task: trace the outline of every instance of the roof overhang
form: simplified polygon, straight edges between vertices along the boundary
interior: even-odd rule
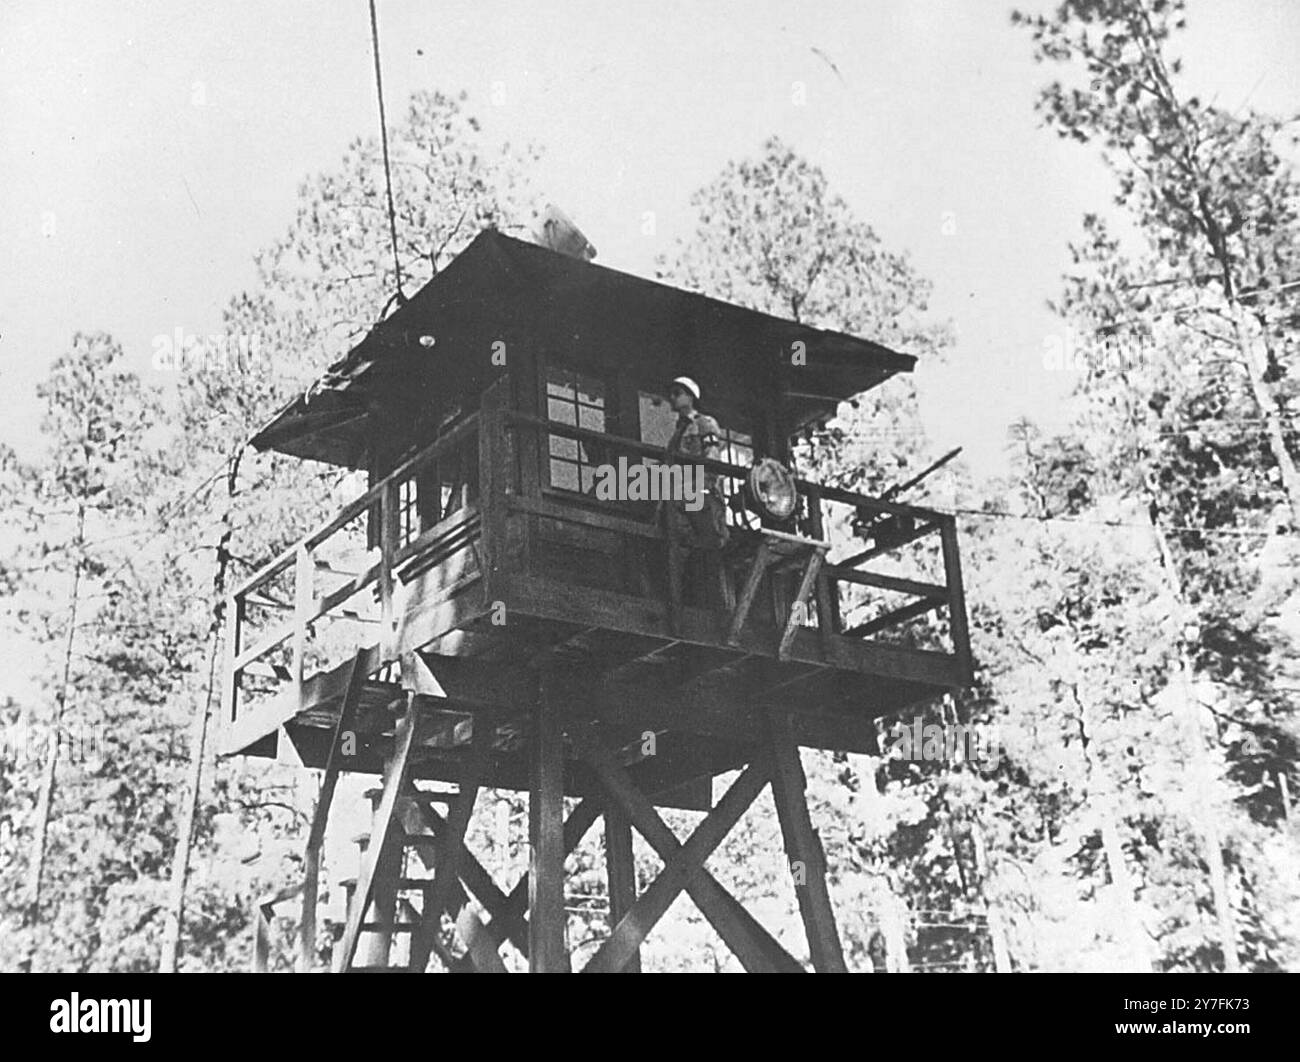
[[[881,384],[895,374],[912,371],[916,359],[864,339],[795,322],[581,260],[487,230],[405,304],[381,323],[305,392],[283,406],[251,441],[256,448],[356,468],[366,465],[371,417],[386,417],[439,387],[474,384],[473,370],[449,360],[456,344],[443,341],[458,331],[471,336],[477,326],[529,311],[568,321],[601,316],[605,328],[665,328],[720,353],[719,375],[739,380],[762,369],[780,381],[791,429],[832,416],[839,403]],[[792,350],[802,342],[804,355],[797,367],[778,372],[768,363],[756,362],[755,336],[766,350]]]

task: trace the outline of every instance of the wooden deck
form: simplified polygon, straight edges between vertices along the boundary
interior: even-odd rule
[[[801,483],[806,509],[803,531],[821,537],[835,509],[892,523],[889,536],[848,543],[849,555],[830,558],[809,578],[811,607],[796,625],[790,618],[800,572],[775,565],[737,630],[736,609],[687,600],[670,609],[658,556],[664,540],[652,517],[629,506],[614,510],[539,485],[533,460],[543,432],[583,438],[595,434],[487,408],[399,469],[238,587],[230,599],[222,753],[279,757],[323,767],[357,646],[366,646],[356,724],[358,748],[346,769],[380,773],[392,744],[395,721],[409,702],[429,722],[411,774],[417,778],[456,780],[475,728],[492,728],[492,762],[485,785],[526,789],[529,724],[543,675],[567,725],[595,728],[606,747],[625,749],[625,764],[661,803],[700,806],[701,781],[746,763],[763,734],[769,706],[792,711],[793,738],[805,746],[866,752],[875,750],[875,720],[970,684],[970,663],[955,525],[951,516]],[[404,526],[401,487],[454,448],[476,453],[479,478],[428,528]],[[724,565],[733,588],[743,582],[764,528],[738,519]],[[565,792],[577,797],[591,788],[580,761],[566,763]],[[603,451],[652,457],[653,447],[598,435]],[[365,523],[377,511],[380,543],[367,553]],[[709,468],[737,482],[746,470],[711,461]]]

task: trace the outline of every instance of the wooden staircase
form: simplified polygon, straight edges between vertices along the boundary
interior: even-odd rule
[[[490,728],[482,727],[474,736],[463,780],[454,792],[430,792],[419,789],[407,775],[413,749],[418,745],[420,720],[408,699],[408,709],[398,721],[392,753],[380,788],[369,791],[373,813],[371,833],[357,839],[361,858],[359,877],[343,884],[348,894],[346,925],[334,951],[334,971],[393,969],[423,972],[433,954],[451,971],[506,972],[494,946],[483,946],[486,929],[471,908],[461,883],[464,835],[488,764]],[[449,914],[465,947],[465,956],[457,956],[443,939],[442,916]],[[412,876],[408,872],[413,861],[429,876]],[[405,947],[395,947],[398,935],[406,938]],[[444,804],[447,809],[445,817],[436,809]],[[483,970],[474,964],[476,953]]]
[[[437,871],[439,848],[436,830],[445,826],[445,819],[436,812],[436,806],[455,804],[460,793],[428,792],[412,787],[396,801],[397,827],[388,841],[391,850],[378,856],[365,920],[360,922],[359,938],[351,964],[340,968],[350,972],[423,972],[432,954],[448,972],[508,972],[498,953],[499,944],[488,931],[459,881],[446,888],[439,885]],[[366,872],[371,835],[368,831],[354,838],[360,859],[360,878],[343,879],[339,883],[345,893],[349,925],[357,905],[357,888]],[[383,789],[375,788],[366,794],[377,816],[383,805]],[[443,913],[450,917],[456,948],[447,943],[441,925]]]
[[[463,839],[490,756],[491,727],[485,726],[473,737],[464,776],[456,790],[421,790],[409,775],[414,753],[423,738],[421,719],[415,708],[415,690],[408,690],[405,708],[397,720],[392,751],[380,787],[367,792],[372,808],[372,830],[355,838],[360,860],[358,877],[339,882],[347,897],[345,925],[333,951],[335,972],[423,972],[434,954],[450,972],[506,972],[497,950],[503,939],[522,939],[522,933],[501,930],[513,923],[506,910],[524,906],[500,894],[478,862],[464,859]],[[366,654],[363,649],[352,661],[325,765],[323,780],[304,853],[304,882],[274,902],[302,895],[298,969],[316,968],[316,926],[321,855],[329,814],[339,777],[348,766],[348,745],[353,742],[366,681]],[[460,879],[476,883],[479,903],[493,903],[501,913],[494,937],[471,906]],[[464,954],[455,953],[443,938],[443,914],[449,915]],[[265,968],[265,958],[255,963],[255,968]],[[259,942],[266,935],[259,921]]]

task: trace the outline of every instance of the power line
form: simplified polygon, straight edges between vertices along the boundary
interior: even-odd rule
[[[1153,434],[1162,437],[1176,437],[1203,431],[1210,427],[1223,425],[1236,426],[1265,425],[1269,423],[1271,418],[1247,418],[1224,417],[1220,418],[1205,418],[1186,427],[1175,429],[1165,429]],[[930,430],[921,426],[877,427],[866,432],[845,431],[846,438],[857,440],[885,440],[903,437],[924,437],[931,434]],[[1279,419],[1289,421],[1300,419],[1300,413],[1279,414]],[[1300,429],[1291,428],[1286,430],[1295,432]]]
[[[924,507],[948,515],[1022,520],[1028,522],[1070,524],[1074,525],[1150,531],[1153,527],[1148,523],[1134,523],[1119,521],[1100,521],[1061,517],[1036,516],[1002,511],[960,508],[945,509],[932,506]],[[1178,525],[1162,524],[1162,530],[1191,533],[1207,536],[1248,537],[1254,536],[1273,537],[1275,532],[1263,529],[1206,528],[1189,525]]]
[[[208,486],[227,469],[236,451],[231,451],[211,474],[169,508],[165,508],[158,517],[161,527],[148,526],[97,539],[80,542],[74,541],[51,547],[48,554],[61,553],[74,548],[87,548],[124,540],[147,534],[151,536],[138,548],[143,549],[168,529],[167,525],[176,516]],[[16,570],[24,575],[46,570],[54,563],[51,561]],[[129,560],[109,574],[110,578],[124,567]],[[247,444],[241,442],[240,449]]]
[[[394,202],[383,90],[375,0],[369,0],[369,8],[376,82],[379,110],[381,139],[386,183],[388,215],[396,278],[396,297],[399,307],[407,302],[402,289],[402,276],[395,217]]]

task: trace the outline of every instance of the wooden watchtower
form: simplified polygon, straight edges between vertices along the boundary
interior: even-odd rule
[[[459,969],[501,969],[498,948],[510,942],[536,971],[567,970],[564,859],[603,815],[611,913],[610,935],[584,969],[636,970],[642,939],[684,890],[749,971],[803,968],[702,865],[759,793],[771,785],[788,854],[807,871],[796,891],[815,970],[842,970],[844,961],[826,886],[822,847],[809,819],[798,747],[871,752],[874,720],[970,684],[970,653],[953,517],[792,478],[798,505],[784,518],[748,485],[751,466],[765,456],[790,467],[792,436],[848,399],[912,368],[912,358],[848,335],[816,329],[631,276],[488,230],[257,435],[257,447],[366,472],[369,489],[237,587],[231,596],[221,749],[226,755],[278,756],[324,772],[300,887],[265,903],[301,896],[301,966],[315,965],[319,853],[340,772],[374,774],[373,824],[334,959],[335,968],[425,969],[432,955]],[[705,462],[725,489],[731,540],[710,564],[722,587],[689,570],[675,601],[654,501],[597,499],[593,485],[601,465],[661,461],[676,419],[663,396],[677,374],[694,377],[726,440],[725,460]],[[530,872],[514,886],[500,886],[464,842],[478,792],[487,786],[528,792]],[[663,874],[639,895],[632,863],[633,827],[665,862]],[[708,812],[685,844],[660,819],[659,806]],[[715,804],[713,779],[741,772]]]

